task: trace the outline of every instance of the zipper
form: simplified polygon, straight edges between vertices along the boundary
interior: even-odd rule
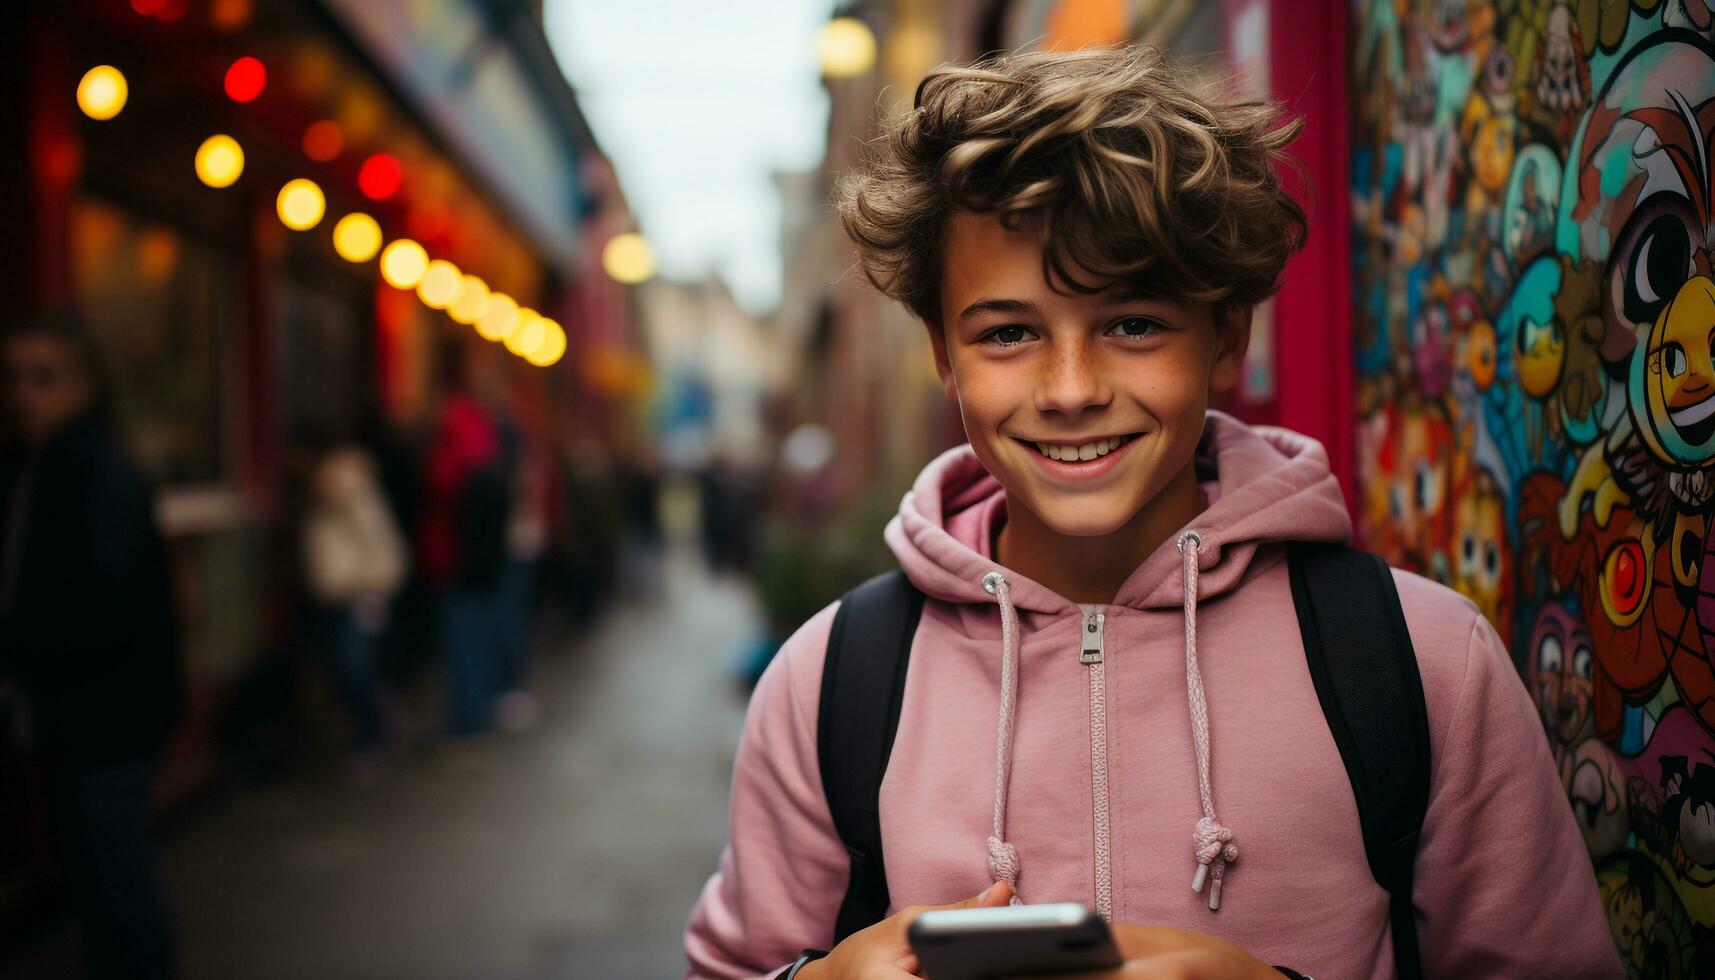
[[[1079,662],[1088,668],[1094,850],[1094,866],[1096,911],[1104,921],[1112,921],[1112,908],[1105,688],[1105,612],[1099,605],[1083,606]]]

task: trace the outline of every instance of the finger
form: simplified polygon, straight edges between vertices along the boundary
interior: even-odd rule
[[[1009,904],[1012,893],[1009,883],[1002,881],[994,884],[977,895],[953,904],[936,907],[947,910],[986,907],[994,907]]]
[[[927,911],[952,910],[1003,906],[1009,903],[1013,894],[1010,886],[1005,882],[997,882],[983,892],[959,902],[942,905],[915,905],[899,910],[889,921],[897,923],[897,935],[904,937],[917,917]]]

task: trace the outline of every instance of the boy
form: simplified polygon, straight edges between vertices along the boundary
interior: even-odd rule
[[[1271,963],[1321,977],[1380,977],[1394,974],[1387,894],[1371,876],[1348,777],[1307,670],[1283,553],[1286,542],[1346,542],[1351,527],[1321,446],[1292,432],[1252,428],[1206,408],[1210,394],[1235,385],[1248,341],[1251,306],[1268,296],[1305,232],[1305,214],[1280,187],[1272,170],[1298,125],[1276,128],[1271,106],[1214,104],[1191,94],[1154,53],[1125,50],[1010,56],[972,68],[938,68],[880,142],[876,160],[842,187],[840,211],[870,280],[924,321],[948,396],[958,404],[970,443],[932,462],[906,497],[886,537],[909,581],[926,596],[879,805],[891,916],[827,949],[851,867],[831,820],[817,765],[818,686],[835,608],[822,611],[787,643],[755,691],[734,775],[731,845],[694,911],[686,938],[690,976],[909,977],[917,967],[904,930],[925,903],[1084,902],[1112,921],[1130,976],[1279,977]],[[1620,971],[1589,871],[1560,857],[1582,847],[1529,699],[1493,629],[1464,598],[1407,572],[1394,573],[1428,708],[1431,782],[1412,895],[1426,976],[1614,976]],[[1099,630],[1098,658],[1081,657],[1084,630]]]

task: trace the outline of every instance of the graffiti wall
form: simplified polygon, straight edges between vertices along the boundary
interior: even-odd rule
[[[1715,280],[1711,270],[1715,222],[1715,0],[1354,0],[1352,29],[1354,275],[1360,422],[1361,532],[1370,548],[1465,592],[1503,632],[1537,705],[1609,915],[1612,934],[1634,976],[1715,976],[1715,535]]]

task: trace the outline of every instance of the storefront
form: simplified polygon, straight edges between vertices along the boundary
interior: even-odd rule
[[[593,362],[632,348],[627,292],[601,275],[591,253],[631,220],[528,6],[456,2],[426,6],[386,0],[134,0],[130,3],[25,4],[8,27],[2,122],[29,137],[0,151],[0,209],[14,238],[1,278],[17,312],[69,306],[91,325],[115,371],[118,415],[129,447],[156,485],[182,603],[191,715],[171,753],[158,794],[170,806],[205,784],[214,766],[214,723],[232,686],[290,638],[295,552],[291,501],[311,443],[384,434],[404,446],[423,436],[452,377],[474,379],[506,394],[515,424],[560,453],[620,405]],[[398,264],[382,248],[404,242]]]

